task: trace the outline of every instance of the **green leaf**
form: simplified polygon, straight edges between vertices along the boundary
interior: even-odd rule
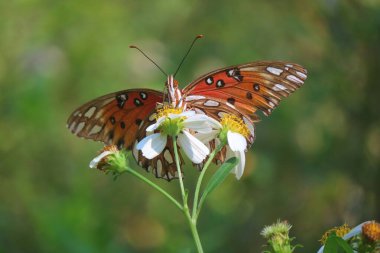
[[[221,166],[215,173],[211,178],[206,187],[204,191],[200,200],[199,207],[199,209],[202,205],[207,196],[218,186],[226,179],[228,175],[231,171],[238,163],[239,162],[238,158],[234,157],[232,157],[221,165]]]
[[[333,253],[342,252],[338,250],[341,249],[346,253],[353,253],[353,251],[349,244],[344,240],[342,238],[335,235],[330,235],[326,242],[325,247],[323,252],[326,253]]]
[[[342,237],[337,237],[336,239],[337,243],[340,247],[341,248],[347,253],[353,253],[353,249],[351,247],[348,243],[348,242],[341,238]]]

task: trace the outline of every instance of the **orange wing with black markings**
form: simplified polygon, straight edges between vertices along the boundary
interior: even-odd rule
[[[99,97],[83,105],[75,110],[68,119],[67,125],[71,132],[78,136],[103,142],[107,144],[114,144],[121,148],[131,149],[135,141],[141,127],[148,119],[155,109],[158,102],[163,103],[163,93],[158,91],[147,89],[132,89],[113,93]]]
[[[282,98],[287,96],[302,86],[307,76],[307,71],[301,66],[297,64],[284,62],[254,62],[251,63],[228,67],[214,71],[199,78],[184,88],[183,92],[185,100],[191,103],[193,97],[220,101],[226,104],[242,113],[256,118],[253,114],[260,109],[265,115],[269,115],[277,106]]]

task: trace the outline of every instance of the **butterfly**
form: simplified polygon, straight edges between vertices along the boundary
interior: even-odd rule
[[[163,103],[168,103],[175,107],[185,107],[219,120],[226,114],[232,114],[242,119],[248,126],[251,132],[248,140],[251,145],[255,139],[254,128],[255,123],[259,121],[258,111],[261,111],[264,115],[269,116],[283,98],[288,96],[303,85],[307,77],[307,70],[299,65],[294,63],[275,61],[258,61],[219,69],[204,75],[189,84],[185,88],[180,89],[174,75],[167,75],[165,86],[167,93],[150,89],[130,89],[116,92],[93,99],[76,109],[68,118],[67,125],[70,131],[77,136],[102,142],[106,144],[114,144],[121,148],[132,150],[133,155],[140,166],[154,173],[156,177],[170,180],[175,177],[177,172],[174,160],[173,144],[169,141],[163,152],[155,158],[148,160],[135,147],[138,142],[146,136],[146,128],[156,121],[157,106]],[[224,160],[223,150],[218,155],[214,162],[220,162]],[[180,67],[190,50],[198,36],[181,62]],[[150,60],[142,51],[138,49]]]

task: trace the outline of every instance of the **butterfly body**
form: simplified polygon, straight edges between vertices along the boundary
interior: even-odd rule
[[[277,107],[280,101],[302,86],[306,78],[307,71],[299,65],[292,63],[267,61],[269,62],[255,62],[233,66],[216,70],[200,77],[181,90],[173,75],[169,75],[165,84],[167,92],[163,93],[158,91],[147,89],[133,89],[112,93],[95,99],[81,106],[72,113],[67,122],[68,128],[77,136],[104,142],[108,144],[116,144],[120,148],[125,148],[131,150],[139,165],[154,172],[156,176],[170,179],[177,176],[173,156],[174,158],[173,148],[170,141],[162,154],[151,160],[145,159],[135,147],[138,142],[146,136],[146,128],[156,121],[158,105],[166,104],[181,108],[191,109],[220,121],[224,114],[232,114],[242,119],[249,129],[251,133],[247,140],[251,145],[255,139],[254,125],[259,119],[257,112],[262,111],[267,117]]]

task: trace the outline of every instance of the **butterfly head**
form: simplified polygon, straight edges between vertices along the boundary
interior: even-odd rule
[[[178,81],[174,79],[174,77],[173,75],[169,75],[167,79],[167,81],[165,85],[168,92],[169,103],[174,107],[176,107],[180,106],[181,99],[182,95],[181,91],[178,86]]]

